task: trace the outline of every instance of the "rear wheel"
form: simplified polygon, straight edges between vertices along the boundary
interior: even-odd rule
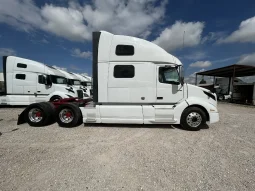
[[[77,126],[81,124],[82,116],[80,109],[77,104],[72,103],[69,103],[61,105],[56,109],[56,120],[59,125],[59,126],[64,127],[73,127]]]
[[[24,116],[26,122],[31,126],[39,127],[40,126],[44,126],[48,124],[50,122],[51,118],[55,118],[50,115],[54,112],[49,106],[47,103],[43,103],[43,102],[41,103],[35,103],[28,106],[25,111]]]
[[[206,123],[206,115],[203,110],[197,107],[191,107],[186,109],[185,109],[182,115],[181,120],[181,124],[185,129],[192,130],[200,130],[202,126]]]

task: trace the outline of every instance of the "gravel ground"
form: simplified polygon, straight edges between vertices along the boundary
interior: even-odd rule
[[[71,129],[60,128],[55,124],[41,128],[30,127],[26,124],[16,126],[17,116],[23,109],[17,108],[0,108],[0,130],[1,134],[0,139],[0,190],[85,190],[157,190],[232,190],[255,190],[255,108],[251,107],[221,103],[219,107],[221,121],[215,124],[209,125],[209,129],[205,129],[195,132],[182,130],[177,126],[143,126],[139,125],[135,126],[127,125],[120,126],[112,125],[103,126],[99,125],[89,126],[81,126]]]

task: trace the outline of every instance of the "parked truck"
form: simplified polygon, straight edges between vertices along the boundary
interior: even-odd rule
[[[72,74],[79,78],[80,82],[80,89],[82,89],[84,93],[85,98],[86,97],[90,97],[91,95],[90,89],[87,87],[87,83],[89,82],[88,79],[83,76],[79,74],[73,73],[71,72]]]
[[[89,96],[86,92],[82,87],[80,78],[76,75],[71,72],[68,72],[58,68],[55,69],[59,70],[67,79],[68,83],[68,85],[75,87],[77,89],[78,89],[82,90],[84,98],[88,98]]]
[[[156,45],[148,41],[133,37],[120,35],[116,35],[103,31],[93,33],[93,101],[81,106],[75,103],[66,103],[57,106],[54,111],[49,112],[44,110],[40,104],[29,105],[19,116],[18,124],[26,122],[36,127],[38,122],[34,122],[31,120],[36,119],[42,124],[47,123],[48,116],[47,113],[54,113],[55,119],[60,126],[65,127],[73,127],[81,122],[88,123],[105,123],[138,124],[180,124],[185,128],[196,130],[200,129],[206,122],[213,123],[219,121],[219,114],[217,108],[217,99],[215,94],[206,89],[184,83],[182,69],[182,64],[179,59],[168,53],[163,49]],[[35,107],[40,114],[31,119],[28,114]]]
[[[83,98],[82,90],[77,90],[67,84],[67,80],[64,75],[57,70],[51,67],[41,63],[35,61],[13,56],[3,56],[3,61],[4,91],[0,94],[0,105],[28,105],[32,103],[38,102],[49,101],[56,101],[60,99],[68,98],[72,98],[76,97]]]
[[[92,79],[90,76],[89,76],[82,74],[81,74],[86,80],[82,82],[82,85],[85,86],[90,93],[90,96],[93,96]]]

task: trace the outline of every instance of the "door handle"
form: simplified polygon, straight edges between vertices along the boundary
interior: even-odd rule
[[[163,97],[157,97],[158,100],[163,100]]]
[[[40,92],[42,91],[38,91],[36,92]]]

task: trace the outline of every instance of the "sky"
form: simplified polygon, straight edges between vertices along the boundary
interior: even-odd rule
[[[197,0],[164,0],[160,1],[152,0],[72,0],[0,0],[0,56],[7,55],[14,55],[34,60],[50,65],[54,65],[75,73],[88,73],[90,76],[92,72],[92,44],[91,39],[93,31],[105,30],[114,34],[128,35],[142,38],[157,44],[173,55],[179,58],[183,64],[185,69],[186,82],[194,83],[195,72],[217,68],[232,64],[240,64],[255,65],[255,0],[238,0],[234,1],[226,0],[222,1],[218,0],[211,1]]]

